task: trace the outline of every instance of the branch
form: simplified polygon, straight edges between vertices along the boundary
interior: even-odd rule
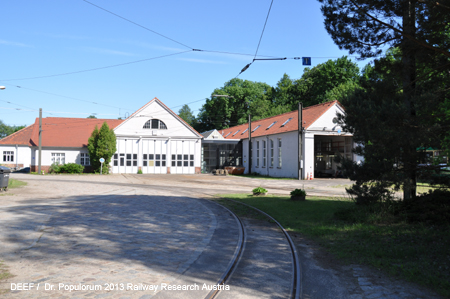
[[[394,40],[397,38],[391,38],[382,42],[373,44],[361,42],[362,41],[357,41],[358,43],[368,46],[379,46]]]
[[[421,41],[420,41],[408,34],[406,34],[401,30],[398,29],[393,26],[386,23],[373,16],[368,13],[363,9],[353,0],[348,0],[352,3],[361,11],[367,16],[371,19],[391,29],[405,37],[411,41],[415,42],[417,44],[421,45],[421,46],[432,50],[442,54],[450,58],[450,53],[446,51],[429,45]]]

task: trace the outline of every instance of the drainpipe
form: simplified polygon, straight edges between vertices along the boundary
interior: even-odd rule
[[[302,142],[303,132],[302,127],[303,129],[302,110],[302,104],[303,103],[299,102],[298,107],[298,180],[302,180],[303,178],[303,161]]]
[[[15,154],[16,158],[16,171],[18,167],[18,146],[16,143],[16,156]]]
[[[269,138],[270,137],[266,136],[266,156],[265,160],[266,159],[267,175],[268,176],[270,176],[269,171],[270,165],[269,167],[268,161],[269,163],[269,150],[270,152],[269,143]]]

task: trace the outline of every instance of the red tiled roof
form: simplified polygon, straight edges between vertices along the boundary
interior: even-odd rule
[[[31,135],[33,131],[34,124],[33,124],[22,129],[0,140],[0,144],[7,145],[30,145],[30,143]]]
[[[252,122],[251,130],[254,130],[256,127],[261,126],[252,133],[252,137],[255,137],[288,132],[293,131],[298,131],[298,110],[286,113]],[[340,104],[337,100],[329,102],[323,103],[303,108],[303,126],[305,129],[312,125],[316,120],[335,104]],[[248,138],[248,130],[244,133],[243,133],[248,127],[248,123],[226,129],[218,130],[224,137],[226,139],[244,139]],[[289,118],[293,118],[289,122],[282,126]],[[269,130],[268,128],[272,123],[276,122]],[[239,133],[235,133],[239,130]]]
[[[48,117],[42,119],[42,146],[49,147],[83,147],[87,146],[88,139],[91,135],[96,125],[100,129],[104,122],[106,122],[111,130],[123,122],[123,120],[111,119],[99,119],[77,118],[68,118]],[[38,145],[39,118],[36,118],[35,124],[33,126],[31,137],[31,145]]]

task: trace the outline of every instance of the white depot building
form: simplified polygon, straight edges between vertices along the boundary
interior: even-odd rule
[[[200,172],[201,146],[202,136],[186,123],[158,99],[156,97],[125,120],[74,118],[64,118],[48,117],[42,119],[42,170],[47,171],[53,162],[82,164],[89,170],[90,162],[87,147],[88,139],[96,126],[100,128],[105,121],[114,131],[117,139],[117,151],[112,158],[110,166],[112,173],[137,173],[139,169],[144,173],[155,173],[159,174],[172,173],[194,174]],[[1,165],[16,168],[25,168],[30,167],[31,171],[36,171],[38,166],[39,119],[36,119],[35,123],[15,133],[0,140],[0,151],[2,152]]]
[[[335,123],[336,113],[345,114],[344,109],[337,100],[308,107],[302,109],[302,127],[299,131],[299,115],[298,110],[256,121],[251,123],[251,155],[249,153],[249,124],[244,124],[219,131],[225,140],[240,139],[242,143],[242,151],[243,155],[242,164],[246,169],[246,173],[249,173],[249,160],[251,156],[251,172],[276,177],[288,177],[305,179],[309,177],[334,177],[340,175],[333,157],[339,154],[358,162],[363,158],[352,153],[354,145],[351,134],[342,132],[340,126]]]

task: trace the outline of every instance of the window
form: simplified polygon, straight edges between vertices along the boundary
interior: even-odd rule
[[[224,137],[224,138],[228,137],[232,132],[230,132],[225,136]]]
[[[274,122],[266,128],[266,130],[270,129],[273,125],[277,123],[277,121]]]
[[[281,126],[282,127],[283,127],[294,118],[290,118],[284,122]]]
[[[263,167],[266,167],[266,142],[264,139],[263,144]]]
[[[51,157],[52,164],[54,163],[61,164],[65,164],[65,153],[51,153],[52,159]]]
[[[256,141],[256,154],[257,152],[256,157],[256,167],[259,167],[259,141]]]
[[[183,167],[193,167],[194,165],[194,155],[182,154],[184,155],[172,155],[172,166]],[[177,158],[175,161],[175,157]]]
[[[165,123],[158,119],[151,119],[146,122],[143,127],[145,129],[167,129],[167,127],[165,124]]]
[[[239,132],[241,131],[239,130],[235,132],[232,136],[234,136]]]
[[[254,132],[261,126],[259,125],[254,129],[251,131]]]
[[[90,158],[88,153],[81,153],[80,156],[81,156],[80,163],[81,165],[88,166],[90,165]]]
[[[273,167],[274,165],[274,141],[272,140],[270,140],[270,167]]]
[[[282,166],[282,143],[281,139],[278,139],[278,167],[281,168]]]
[[[242,135],[249,130],[248,129],[248,128],[244,130],[241,134]]]
[[[3,162],[14,162],[14,152],[12,151],[3,151]]]
[[[126,154],[126,166],[137,166],[137,154]],[[121,155],[123,155],[122,153]],[[122,161],[121,162],[122,164]]]

